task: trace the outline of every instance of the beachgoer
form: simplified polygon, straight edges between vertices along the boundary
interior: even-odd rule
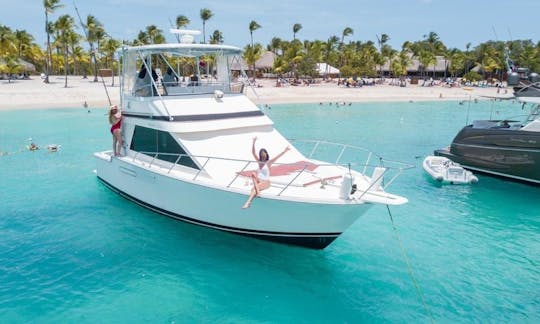
[[[110,130],[113,138],[113,152],[114,156],[121,156],[121,150],[123,142],[122,137],[121,130],[121,126],[122,116],[120,111],[116,105],[110,106],[109,115],[109,121],[112,126]]]
[[[251,176],[253,183],[253,187],[251,191],[250,195],[248,199],[242,208],[245,209],[249,207],[253,199],[260,194],[261,191],[266,189],[270,187],[270,169],[271,165],[288,151],[291,149],[288,145],[282,152],[272,159],[269,159],[269,155],[266,149],[262,148],[259,151],[259,155],[256,154],[255,143],[258,137],[254,137],[252,144],[252,153],[253,157],[257,160],[258,164],[258,168],[257,172],[253,172]]]
[[[165,86],[177,86],[178,84],[178,78],[170,67],[168,67],[166,73],[163,77],[163,81]]]
[[[142,97],[147,96],[153,96],[157,95],[157,90],[154,84],[158,80],[158,75],[152,67],[151,70],[151,78],[147,71],[146,66],[150,67],[150,62],[147,58],[146,64],[142,64],[137,77],[135,84],[134,91],[135,89],[135,94]]]
[[[32,151],[38,150],[39,148],[35,143],[31,142],[31,143],[28,147],[29,150]]]

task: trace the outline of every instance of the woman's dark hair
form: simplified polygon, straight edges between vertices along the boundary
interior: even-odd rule
[[[146,76],[146,68],[144,64],[145,63],[142,63],[138,76],[139,78],[144,79]]]
[[[264,161],[265,162],[269,160],[269,155],[266,149],[262,148],[261,148],[259,152],[259,159],[260,161]],[[264,152],[266,156],[266,159],[264,160],[262,160],[262,153]]]

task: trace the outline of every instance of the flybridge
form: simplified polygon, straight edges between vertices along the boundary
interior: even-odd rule
[[[166,52],[182,56],[191,57],[206,55],[216,54],[218,53],[224,55],[239,55],[242,53],[242,49],[233,46],[214,44],[196,44],[174,43],[169,43],[167,44],[154,44],[138,46],[128,46],[122,47],[121,52],[140,52],[142,55],[155,54]]]
[[[178,43],[154,44],[138,46],[126,46],[121,49],[122,52],[128,52],[135,51],[139,52],[143,55],[154,54],[166,52],[187,57],[193,57],[216,54],[225,55],[239,55],[243,52],[240,48],[232,46],[217,44],[198,44],[194,43],[194,36],[202,34],[197,30],[175,29],[170,29],[170,33],[177,35]]]

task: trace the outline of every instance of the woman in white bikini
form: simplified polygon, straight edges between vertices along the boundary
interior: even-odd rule
[[[261,147],[258,157],[256,153],[255,144],[257,137],[254,137],[252,144],[252,153],[253,157],[257,160],[258,164],[258,170],[251,175],[254,184],[250,195],[248,199],[242,208],[247,209],[255,197],[259,195],[260,191],[261,191],[270,187],[270,183],[269,179],[270,175],[270,169],[271,165],[288,151],[291,149],[287,146],[284,150],[273,159],[269,159],[269,155],[266,149],[262,148]]]

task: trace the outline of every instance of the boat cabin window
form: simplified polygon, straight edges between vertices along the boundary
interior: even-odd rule
[[[178,160],[177,164],[185,166],[199,170],[199,168],[193,160],[188,156],[187,156],[185,151],[173,137],[167,132],[141,126],[135,126],[134,134],[131,142],[130,149],[152,157],[156,157],[157,159],[169,162],[174,163]]]

